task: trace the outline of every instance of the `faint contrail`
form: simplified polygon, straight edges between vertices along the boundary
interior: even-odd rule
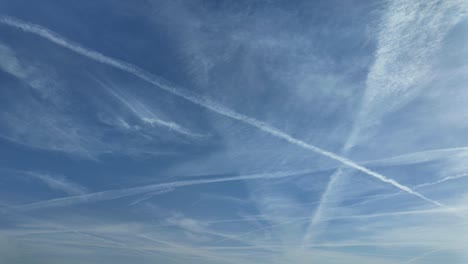
[[[428,257],[428,256],[438,252],[442,251],[442,249],[435,249],[417,256],[405,262],[402,263],[413,263],[417,261],[425,258]]]
[[[304,236],[303,241],[308,242],[309,242],[314,234],[312,234],[313,229],[322,219],[323,211],[330,198],[331,191],[332,191],[342,173],[342,169],[338,168],[330,177],[330,179],[325,189],[320,198],[319,203],[311,219],[307,228]]]
[[[111,66],[129,73],[158,87],[166,91],[219,114],[250,125],[259,129],[271,135],[284,140],[290,143],[322,155],[369,175],[429,202],[438,206],[444,206],[438,202],[426,197],[410,188],[358,164],[353,161],[295,138],[263,122],[236,112],[225,107],[205,97],[201,97],[175,86],[170,84],[161,78],[151,74],[136,66],[104,55],[101,53],[85,48],[78,44],[68,40],[56,33],[38,25],[32,24],[7,16],[0,16],[0,23],[37,35],[54,43],[98,62]]]
[[[54,176],[47,174],[38,173],[32,172],[25,172],[29,175],[38,179],[47,185],[51,188],[57,190],[62,191],[70,195],[83,195],[87,193],[89,192],[86,188],[79,185],[75,183],[70,181],[64,177],[62,176]]]
[[[440,214],[451,213],[456,213],[468,211],[468,209],[460,207],[450,208],[445,207],[443,208],[438,207],[440,208],[421,210],[399,211],[391,212],[370,214],[352,215],[347,215],[327,217],[320,217],[320,221],[324,222],[329,221],[345,219],[356,219],[379,218],[387,218],[393,216],[418,215]],[[220,220],[208,221],[205,223],[212,224],[220,223],[237,222],[260,221],[273,220],[279,221],[298,220],[310,220],[310,216],[305,216],[301,217],[282,217],[278,218],[256,217],[250,218],[230,219]]]
[[[215,260],[219,263],[253,263],[249,261],[240,261],[237,259],[227,258],[212,252],[208,250],[205,250],[199,247],[195,248],[196,247],[191,247],[187,245],[180,244],[176,242],[163,240],[159,238],[149,236],[144,234],[143,235],[139,234],[138,237],[151,241],[158,244],[158,245],[162,244],[167,246],[176,250],[176,251],[172,253],[177,253],[179,256],[183,251],[183,254],[190,255],[203,258],[204,259],[210,259]]]
[[[307,171],[298,171],[296,172],[287,172],[269,173],[245,175],[219,178],[196,180],[177,181],[173,182],[162,183],[130,188],[109,190],[68,197],[54,199],[23,205],[14,208],[21,211],[45,208],[66,206],[71,205],[90,202],[94,202],[110,200],[122,198],[140,194],[151,193],[155,195],[159,192],[160,193],[169,192],[177,188],[187,186],[236,181],[262,179],[269,179],[298,176],[307,173]]]
[[[465,155],[465,153],[468,153],[468,147],[456,147],[452,148],[445,148],[425,150],[408,153],[402,154],[395,156],[391,157],[387,157],[382,159],[369,160],[361,162],[363,164],[371,164],[374,166],[384,166],[403,165],[419,163],[431,161],[441,159],[450,159],[458,157],[460,155]]]
[[[163,194],[169,192],[173,191],[173,189],[162,189],[164,190],[159,190],[154,192],[146,193],[144,196],[137,199],[128,205],[130,206],[134,206],[140,203],[148,200],[154,197],[154,196]]]
[[[437,184],[452,180],[461,178],[468,177],[468,173],[463,173],[465,174],[459,174],[454,176],[450,176],[446,177],[434,182],[431,182],[417,185],[417,186],[414,187],[417,188],[434,185]]]

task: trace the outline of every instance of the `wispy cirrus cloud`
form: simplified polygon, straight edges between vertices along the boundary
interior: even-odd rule
[[[468,7],[465,1],[418,1],[410,3],[396,0],[390,2],[381,23],[378,36],[374,62],[369,70],[366,81],[366,88],[360,112],[346,148],[350,148],[359,142],[359,137],[365,137],[369,130],[380,122],[382,117],[387,113],[397,110],[415,98],[428,83],[431,78],[435,56],[442,46],[444,38],[456,24],[464,19],[468,11]]]
[[[0,52],[1,62],[0,66],[2,70],[6,72],[11,74],[16,77],[23,78],[27,75],[26,74],[20,64],[20,63],[14,54],[14,52],[7,46],[3,44],[0,44]]]

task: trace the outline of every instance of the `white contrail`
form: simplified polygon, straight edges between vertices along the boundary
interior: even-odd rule
[[[457,147],[453,148],[445,148],[425,150],[403,154],[391,157],[388,157],[380,159],[369,160],[360,162],[360,163],[365,164],[370,164],[374,166],[383,166],[406,165],[427,162],[435,160],[444,159],[451,159],[456,158],[460,156],[464,156],[468,154],[468,147]]]
[[[290,143],[340,162],[345,165],[365,173],[382,181],[390,184],[402,190],[418,197],[437,206],[442,206],[442,204],[427,197],[413,190],[412,189],[369,169],[362,166],[348,159],[295,138],[263,122],[236,112],[225,107],[207,98],[198,96],[170,84],[159,77],[153,75],[134,65],[108,57],[98,52],[85,48],[78,44],[65,39],[58,34],[38,25],[31,24],[8,16],[0,16],[0,23],[37,35],[54,43],[98,62],[111,66],[129,73],[158,87],[166,91],[219,114],[250,125],[271,135],[284,140]]]
[[[441,208],[439,207],[434,209],[420,210],[400,211],[381,213],[371,214],[351,215],[347,215],[327,217],[318,217],[317,221],[323,222],[336,220],[347,219],[357,219],[380,218],[387,218],[393,216],[419,215],[439,214],[454,213],[460,213],[468,211],[468,208],[458,207],[446,208],[448,207]],[[210,221],[206,221],[206,223],[211,224],[223,223],[234,222],[259,221],[273,220],[277,221],[281,221],[310,220],[310,216],[304,216],[300,217],[282,217],[278,218],[258,217],[250,218],[230,219]]]
[[[59,190],[71,195],[83,195],[89,192],[83,187],[75,183],[71,182],[64,177],[58,176],[54,176],[46,174],[37,173],[33,172],[28,172],[27,174],[31,175],[31,176],[36,178],[43,182],[51,188],[57,190]]]
[[[140,203],[148,200],[152,198],[157,195],[159,195],[173,191],[173,189],[165,189],[161,190],[160,190],[153,192],[148,193],[137,199],[128,205],[130,206],[134,206]]]
[[[71,181],[65,177],[60,175],[53,175],[31,171],[27,171],[5,168],[0,168],[0,171],[5,171],[8,173],[12,173],[24,175],[34,178],[42,182],[52,189],[61,191],[66,193],[70,195],[83,195],[89,193],[89,190],[85,187]]]
[[[245,263],[251,264],[252,262],[248,260],[242,260],[238,258],[230,258],[219,255],[209,250],[206,250],[199,247],[193,247],[175,242],[163,240],[159,238],[151,237],[145,234],[141,234],[136,236],[151,241],[157,244],[159,249],[161,244],[169,247],[176,250],[175,252],[178,256],[182,252],[187,255],[191,255],[193,256],[200,257],[205,260],[216,260],[216,263]]]
[[[338,168],[330,177],[330,179],[325,190],[322,194],[320,198],[319,203],[312,217],[306,230],[305,235],[303,240],[306,242],[310,241],[313,235],[312,233],[313,229],[321,220],[323,216],[323,211],[330,198],[331,192],[342,173],[342,169]]]
[[[287,172],[269,173],[245,175],[219,178],[196,180],[179,181],[155,184],[129,188],[110,190],[75,196],[54,199],[18,206],[15,209],[23,211],[45,208],[66,206],[70,205],[90,202],[94,202],[110,200],[122,198],[140,194],[151,193],[155,195],[159,192],[161,193],[168,192],[180,187],[224,182],[249,180],[264,179],[269,179],[298,176],[307,173],[307,171],[299,171],[295,172]]]
[[[416,187],[415,185],[415,189],[418,188],[434,185],[448,181],[457,179],[461,178],[468,177],[468,173],[463,173],[465,174],[462,174],[451,176],[446,177],[434,182],[431,182],[417,185]]]
[[[288,225],[292,223],[296,222],[304,219],[300,218],[302,219],[295,219],[282,222],[276,224],[263,227],[249,231],[239,234],[230,236],[223,239],[214,241],[215,244],[220,244],[220,243],[225,241],[237,239],[251,234],[265,230],[270,230],[276,228],[280,226]]]
[[[425,258],[428,257],[428,256],[438,252],[442,251],[442,249],[435,249],[437,250],[432,250],[430,251],[415,257],[405,262],[402,263],[413,263],[417,261]]]

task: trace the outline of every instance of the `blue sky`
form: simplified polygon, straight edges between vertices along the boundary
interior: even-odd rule
[[[467,263],[468,235],[468,112],[466,106],[468,99],[468,3],[463,0],[433,1],[188,1],[176,0],[114,1],[0,0],[0,263],[40,264],[141,263],[272,263],[381,263]]]

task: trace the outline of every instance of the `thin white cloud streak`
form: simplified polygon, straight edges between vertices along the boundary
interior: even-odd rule
[[[112,88],[98,80],[101,86],[105,87],[108,92],[115,98],[132,112],[139,119],[143,122],[151,126],[155,126],[165,127],[180,134],[191,137],[200,137],[203,135],[192,132],[178,124],[174,122],[166,121],[160,118],[144,104],[140,101],[128,95],[120,94],[116,91],[117,88],[112,87]]]
[[[246,232],[228,237],[225,238],[220,240],[215,241],[216,244],[218,244],[225,241],[232,240],[237,240],[242,237],[244,237],[251,234],[265,230],[271,230],[278,227],[291,224],[299,221],[305,219],[303,218],[296,218],[298,219],[294,219],[275,224],[264,227],[263,227]]]
[[[202,192],[201,197],[199,200],[192,204],[192,206],[205,200],[218,200],[230,203],[241,204],[248,204],[250,203],[248,199],[244,199],[230,196],[223,195],[219,195],[207,193],[203,193]]]
[[[134,206],[138,204],[148,200],[154,197],[154,196],[159,195],[173,191],[172,187],[167,189],[165,189],[153,192],[146,194],[129,204],[129,206]]]
[[[149,185],[138,187],[112,190],[90,193],[83,195],[48,200],[16,207],[17,210],[31,210],[45,208],[66,206],[83,203],[103,201],[117,199],[145,193],[154,193],[160,191],[171,190],[182,187],[197,185],[236,181],[251,180],[280,178],[298,176],[307,173],[305,170],[300,172],[287,172],[273,173],[255,174],[220,178],[199,180],[195,180],[179,181]]]
[[[321,222],[337,220],[346,219],[362,219],[386,217],[396,216],[413,215],[439,214],[455,213],[459,213],[464,212],[468,210],[467,208],[459,207],[445,208],[447,207],[441,208],[440,207],[435,209],[421,210],[400,211],[383,213],[371,214],[352,215],[348,215],[329,217],[317,217],[316,222]],[[206,224],[211,224],[231,222],[258,221],[267,220],[271,220],[271,218],[263,218],[259,217],[257,218],[235,219],[230,219],[214,221],[207,221]],[[291,217],[277,218],[273,220],[285,221],[292,220],[290,221],[301,220],[310,220],[310,216],[306,216],[302,217]]]
[[[405,263],[413,263],[417,261],[421,260],[435,253],[442,251],[441,249],[435,249],[437,250],[432,250],[421,255],[415,257],[407,261],[403,262],[403,263],[407,264]]]
[[[77,183],[71,181],[65,177],[60,175],[53,175],[31,171],[27,171],[5,168],[0,168],[0,171],[4,171],[8,173],[12,173],[16,174],[25,175],[31,177],[40,181],[45,184],[52,189],[61,191],[71,195],[83,195],[88,193],[89,191],[87,188]]]
[[[324,218],[321,220],[327,220],[348,219],[360,219],[384,217],[399,216],[407,215],[436,214],[443,213],[441,214],[450,213],[457,213],[466,211],[466,208],[436,208],[438,209],[422,210],[403,211],[395,212],[383,213],[375,214],[353,215],[344,216],[332,217]]]
[[[353,168],[377,179],[418,197],[437,206],[443,206],[442,204],[427,197],[381,174],[364,167],[351,160],[302,141],[291,136],[263,122],[236,112],[220,105],[219,104],[204,97],[197,96],[189,92],[169,84],[162,79],[149,73],[134,65],[108,57],[98,52],[87,49],[78,44],[65,39],[56,33],[49,30],[41,26],[32,24],[7,16],[0,16],[0,23],[37,35],[65,48],[96,61],[113,67],[129,73],[158,87],[168,92],[185,99],[195,104],[208,109],[219,114],[250,125],[275,137],[280,138],[290,143],[337,161],[349,167]]]
[[[468,173],[463,173],[465,174],[460,174],[458,175],[445,177],[437,181],[433,182],[426,183],[415,186],[415,188],[419,188],[423,187],[430,186],[442,183],[448,181],[449,181],[466,177],[468,177]]]
[[[330,179],[325,190],[322,194],[318,205],[310,221],[304,236],[303,240],[306,244],[307,243],[311,240],[313,235],[314,235],[313,231],[318,223],[319,223],[322,217],[324,209],[328,204],[330,199],[332,199],[331,195],[334,188],[338,180],[342,173],[342,169],[338,168],[330,177]]]
[[[27,173],[35,178],[39,179],[41,181],[51,188],[57,190],[62,191],[70,195],[83,195],[89,192],[88,191],[85,187],[84,187],[70,181],[64,177],[60,176],[53,176],[48,174],[44,174],[32,172]]]
[[[342,248],[349,247],[370,246],[374,247],[378,246],[380,247],[397,246],[407,246],[409,245],[414,246],[415,244],[391,243],[359,243],[331,243],[311,244],[307,245],[307,248]],[[238,249],[254,249],[261,248],[280,249],[284,248],[286,249],[290,249],[302,247],[302,245],[293,244],[289,245],[285,244],[277,245],[273,245],[253,246],[207,246],[201,248],[208,249],[220,250],[229,249],[233,250]],[[416,245],[433,245],[433,243],[422,242]]]
[[[391,157],[384,158],[376,160],[368,160],[360,163],[365,164],[376,166],[384,166],[403,165],[419,163],[431,161],[441,159],[451,159],[456,158],[460,156],[468,156],[468,147],[457,147],[453,148],[447,148],[435,149],[413,152]]]
[[[185,217],[181,214],[176,214],[166,220],[165,226],[174,226],[182,229],[189,232],[185,234],[192,234],[203,235],[203,237],[199,240],[194,236],[188,238],[195,238],[195,240],[204,242],[211,241],[206,235],[215,236],[221,239],[210,243],[219,243],[220,241],[231,240],[245,244],[250,245],[257,245],[255,240],[249,240],[241,239],[242,236],[238,236],[234,234],[215,231],[213,231],[207,228],[209,226],[209,222],[194,219]]]

